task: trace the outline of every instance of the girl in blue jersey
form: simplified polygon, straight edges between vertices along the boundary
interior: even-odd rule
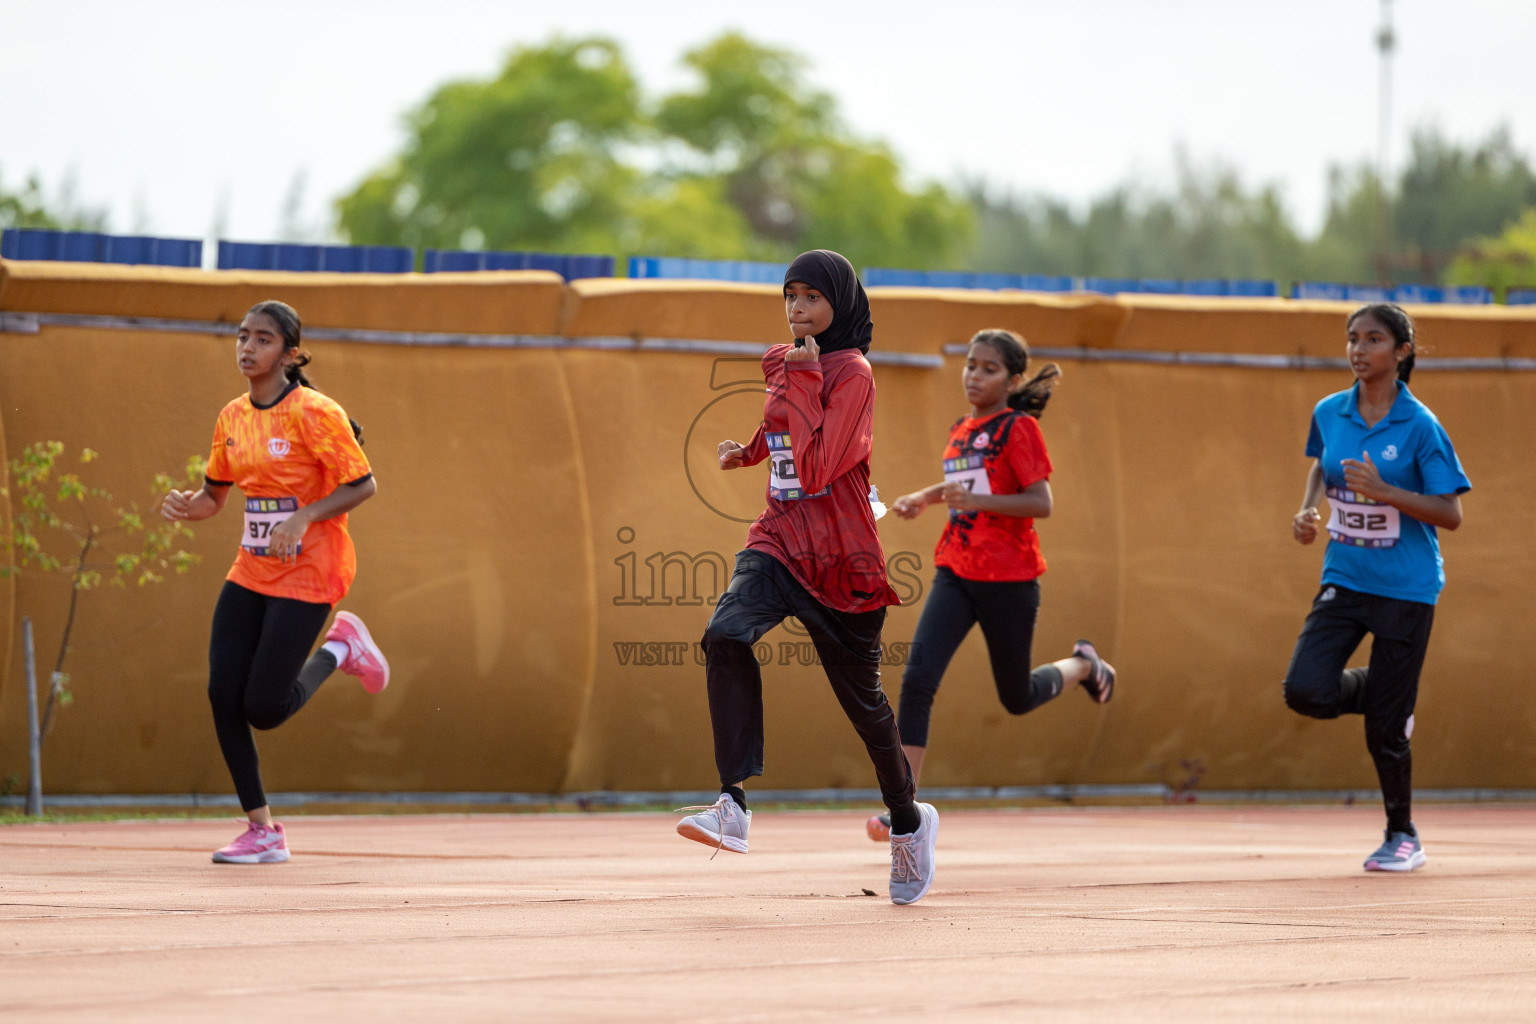
[[[1367,746],[1377,770],[1387,817],[1385,841],[1365,862],[1366,870],[1411,871],[1425,864],[1425,851],[1411,819],[1411,720],[1436,602],[1445,580],[1436,529],[1455,530],[1462,522],[1460,495],[1471,487],[1444,427],[1407,387],[1414,361],[1413,322],[1398,305],[1364,305],[1347,320],[1347,354],[1356,382],[1350,389],[1325,397],[1314,410],[1306,454],[1313,459],[1301,508],[1292,518],[1293,537],[1305,545],[1317,539],[1322,521],[1317,505],[1326,495],[1330,509],[1322,584],[1296,645],[1283,686],[1288,707],[1313,718],[1334,718],[1345,713],[1364,714]],[[1374,636],[1368,668],[1345,669],[1345,664],[1368,632]]]

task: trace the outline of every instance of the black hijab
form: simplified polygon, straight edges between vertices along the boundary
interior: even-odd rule
[[[785,273],[784,285],[799,281],[815,289],[832,303],[834,316],[831,326],[814,337],[822,354],[855,348],[867,354],[871,343],[873,326],[868,299],[855,271],[846,258],[831,250],[814,250],[797,256]]]

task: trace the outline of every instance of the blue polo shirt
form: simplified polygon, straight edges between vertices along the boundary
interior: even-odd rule
[[[1305,454],[1320,461],[1333,510],[1327,523],[1330,539],[1324,558],[1322,581],[1378,596],[1435,604],[1446,580],[1435,527],[1384,506],[1375,506],[1348,491],[1341,462],[1346,458],[1360,460],[1367,451],[1386,484],[1421,494],[1459,494],[1472,489],[1447,434],[1435,415],[1399,380],[1398,394],[1389,412],[1373,427],[1367,427],[1357,408],[1359,384],[1324,398],[1315,408]],[[1374,535],[1368,525],[1388,524]],[[1353,518],[1339,521],[1340,514]]]

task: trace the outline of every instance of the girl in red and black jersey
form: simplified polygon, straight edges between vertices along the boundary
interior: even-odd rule
[[[761,673],[752,645],[788,617],[798,618],[810,635],[837,699],[865,744],[892,820],[890,898],[897,904],[915,903],[930,889],[939,816],[931,805],[916,801],[915,778],[904,757],[894,715],[880,685],[881,636],[886,607],[900,602],[889,584],[870,500],[869,470],[875,385],[866,357],[874,331],[867,297],[850,263],[838,253],[818,249],[798,256],[785,273],[784,300],[793,342],[769,347],[762,360],[767,390],[763,421],[745,446],[729,440],[719,443],[719,465],[725,471],[770,461],[767,507],[753,523],[729,584],[707,625],[702,643],[721,794],[717,802],[678,822],[679,835],[721,849],[746,854],[750,818],[743,784],[764,771],[764,722]]]
[[[973,336],[961,380],[972,411],[953,425],[943,457],[944,480],[897,499],[890,508],[899,516],[912,520],[931,504],[944,502],[950,515],[936,549],[934,583],[921,614],[903,678],[898,720],[904,751],[917,779],[926,753],[931,705],[947,666],[971,627],[979,622],[986,641],[999,699],[1010,714],[1023,715],[1061,694],[1066,687],[1080,683],[1099,704],[1112,697],[1116,673],[1087,640],[1079,640],[1070,657],[1031,670],[1031,647],[1040,598],[1038,577],[1046,570],[1033,520],[1051,515],[1050,462],[1038,421],[1061,372],[1051,363],[1025,383],[1028,349],[1017,333],[986,329]],[[870,838],[884,840],[890,821],[883,815],[869,819]]]

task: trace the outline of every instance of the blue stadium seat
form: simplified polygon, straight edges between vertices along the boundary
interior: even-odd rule
[[[1020,275],[997,273],[977,273],[972,275],[970,287],[991,290],[1018,289],[1020,285]]]
[[[378,246],[321,246],[319,269],[329,272],[354,273],[408,273],[414,268],[414,251],[406,247]]]
[[[714,280],[781,285],[787,264],[734,260],[700,260],[670,257],[631,257],[629,264],[629,277],[634,278],[650,278]],[[582,276],[607,276],[594,274],[586,274]]]
[[[1344,301],[1348,298],[1346,285],[1339,284],[1312,282],[1296,282],[1292,289],[1292,299],[1315,300]]]
[[[60,245],[56,259],[84,262],[102,262],[105,248],[105,236],[99,233],[87,232],[60,232]]]
[[[0,257],[21,260],[47,260],[194,267],[201,266],[202,242],[197,240],[160,238],[149,236],[118,236],[92,232],[72,232],[47,229],[6,229],[0,239]]]
[[[1392,301],[1396,303],[1441,303],[1445,301],[1444,289],[1435,286],[1413,285],[1399,285],[1392,289]]]
[[[864,284],[868,287],[884,286],[901,287],[930,287],[926,272],[884,268],[866,268],[863,273]]]
[[[1068,292],[1075,289],[1075,280],[1069,276],[1026,274],[1020,276],[1017,287],[1026,291]]]
[[[332,246],[286,243],[252,243],[219,241],[217,265],[219,269],[277,270],[295,272],[316,272],[321,271],[351,273],[372,272],[395,273],[410,272],[414,263],[414,250],[404,247],[370,246]]]
[[[271,244],[231,242],[220,240],[217,247],[217,268],[221,270],[230,269],[242,269],[265,270],[276,269],[276,246]]]
[[[103,236],[101,262],[127,264],[153,264],[154,247],[155,239],[145,236]]]
[[[424,254],[423,271],[427,273],[517,270],[531,269],[552,271],[561,274],[567,281],[587,277],[612,277],[613,260],[611,256],[581,254],[575,255],[532,252],[477,250],[471,251],[427,249]]]
[[[1101,277],[1084,277],[1081,290],[1105,294],[1136,293],[1142,291],[1142,282],[1133,279]]]
[[[567,268],[565,275],[567,280],[591,278],[609,278],[614,276],[614,257],[604,255],[572,255],[567,258]]]

